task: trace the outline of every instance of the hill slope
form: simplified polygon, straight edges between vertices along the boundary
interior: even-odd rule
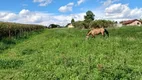
[[[38,35],[32,37],[16,45],[0,54],[0,78],[4,80],[10,79],[29,80],[56,80],[54,79],[61,80],[70,80],[68,79],[75,80],[100,80],[105,79],[109,80],[120,79],[128,79],[137,80],[142,79],[142,50],[142,40],[141,42],[142,36],[142,27],[125,27],[123,28],[113,29],[109,29],[110,34],[110,38],[99,36],[94,37],[96,38],[90,38],[87,40],[85,40],[85,37],[87,30],[69,29],[48,29],[46,30],[42,33]]]

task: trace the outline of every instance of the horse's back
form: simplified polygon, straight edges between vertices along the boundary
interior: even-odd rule
[[[97,28],[93,30],[96,32],[104,32],[104,28]]]

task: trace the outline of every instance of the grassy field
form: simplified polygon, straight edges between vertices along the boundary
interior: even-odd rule
[[[85,36],[88,31],[89,30],[71,29],[48,29],[41,33],[30,37],[21,41],[16,42],[15,44],[11,45],[11,47],[4,49],[0,54],[0,79],[5,80],[142,80],[142,27],[124,27],[120,28],[111,28],[107,30],[111,33],[109,38],[105,37],[105,38],[99,35],[94,38],[90,38],[87,40],[85,40]],[[0,42],[1,44],[0,45],[2,46],[2,42]]]

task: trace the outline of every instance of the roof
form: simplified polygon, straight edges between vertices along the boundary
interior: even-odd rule
[[[136,19],[132,20],[123,21],[119,22],[125,25],[128,24],[129,24],[135,21],[138,21],[142,23],[142,21],[138,20],[139,19]]]

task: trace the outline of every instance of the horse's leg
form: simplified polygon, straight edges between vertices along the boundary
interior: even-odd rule
[[[86,36],[86,39],[88,39],[91,33],[92,32],[88,32]]]
[[[87,35],[86,38],[87,40],[89,37],[89,35]]]
[[[92,34],[92,38],[95,38],[95,34]]]
[[[105,36],[104,32],[101,32],[102,36],[105,37]]]

